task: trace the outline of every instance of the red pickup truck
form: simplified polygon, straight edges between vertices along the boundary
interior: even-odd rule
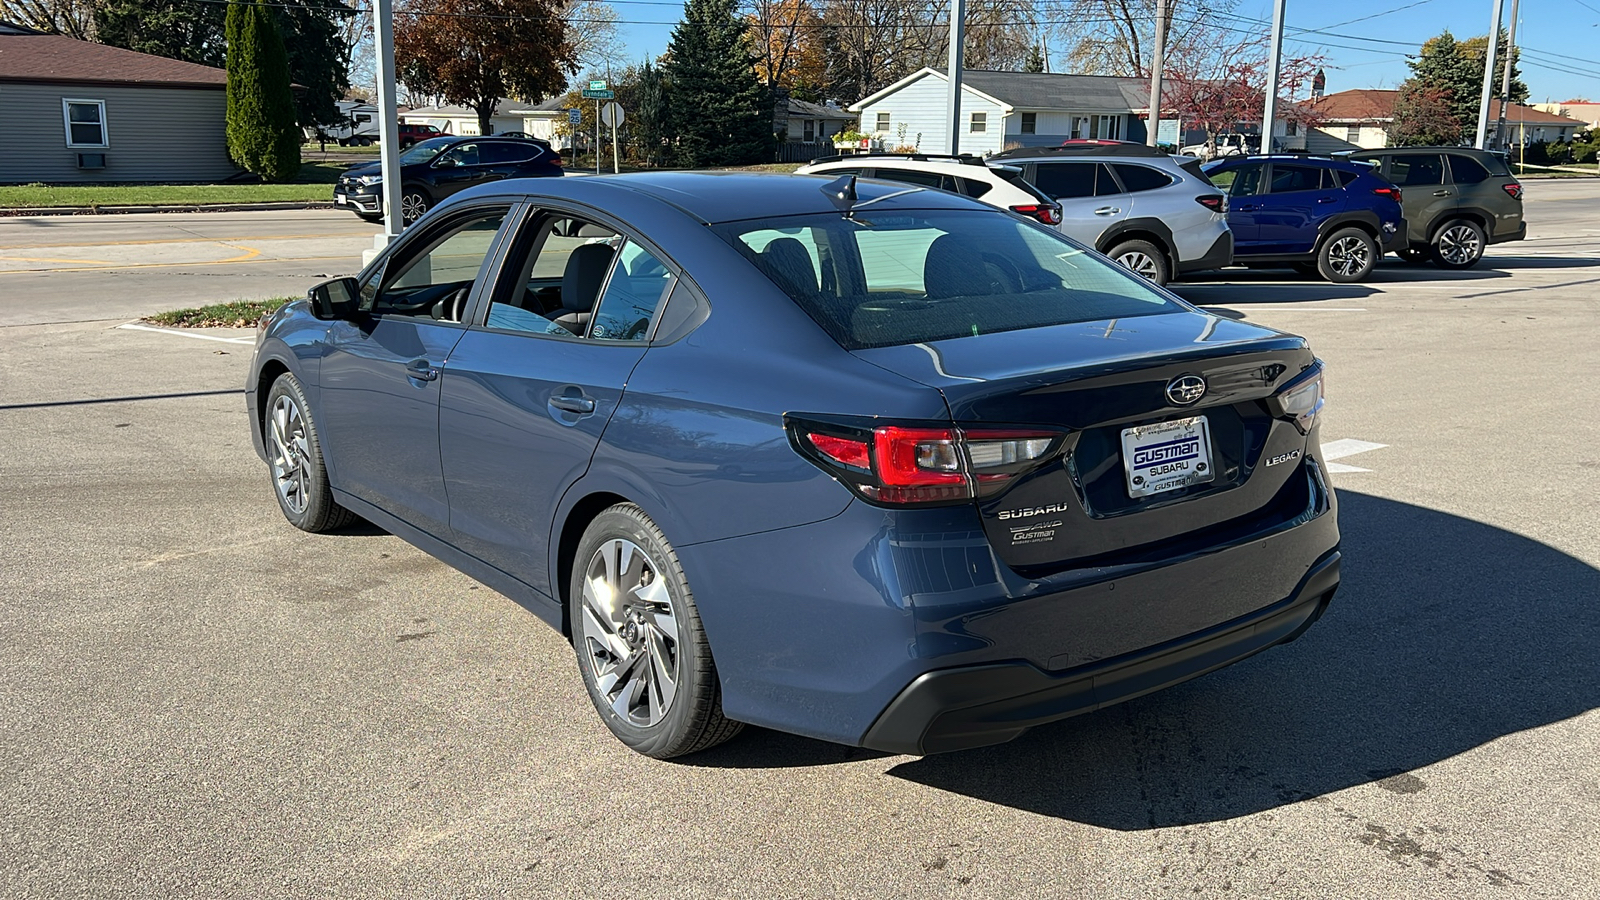
[[[399,132],[399,142],[401,149],[405,149],[421,141],[436,137],[453,136],[450,132],[444,131],[432,124],[421,124],[402,123],[398,124]]]

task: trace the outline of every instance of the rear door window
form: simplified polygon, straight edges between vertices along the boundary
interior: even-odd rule
[[[1445,157],[1448,161],[1452,181],[1457,184],[1478,184],[1490,178],[1490,172],[1482,165],[1473,159],[1468,157],[1450,154]]]
[[[479,158],[481,163],[490,165],[519,163],[531,160],[542,154],[542,149],[531,143],[500,141],[498,142],[485,142],[480,145]]]
[[[1272,169],[1270,193],[1277,194],[1316,190],[1323,186],[1322,175],[1324,170],[1317,167],[1275,163]]]
[[[1173,180],[1171,176],[1155,168],[1132,164],[1115,164],[1114,168],[1123,185],[1128,192],[1139,192],[1169,186]]]
[[[1441,158],[1438,154],[1397,154],[1390,158],[1388,179],[1400,187],[1436,185],[1443,184],[1444,180],[1443,166]]]
[[[1251,163],[1215,171],[1208,173],[1213,184],[1234,197],[1252,196],[1260,193],[1263,164]]]
[[[1090,163],[1057,162],[1037,164],[1034,182],[1037,188],[1052,199],[1072,199],[1096,196],[1096,172],[1102,167],[1098,164]]]

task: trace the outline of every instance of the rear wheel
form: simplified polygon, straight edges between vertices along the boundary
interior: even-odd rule
[[[1336,283],[1347,283],[1359,281],[1367,277],[1375,266],[1378,250],[1376,243],[1370,235],[1360,229],[1352,227],[1333,232],[1319,249],[1316,263],[1318,272],[1328,281]]]
[[[733,738],[743,727],[722,715],[720,686],[708,642],[679,560],[660,530],[644,512],[632,504],[620,504],[603,511],[587,528],[575,554],[569,593],[569,610],[573,642],[583,682],[602,721],[621,742],[644,755],[665,759],[699,751]]]
[[[1473,266],[1481,259],[1486,243],[1484,230],[1475,223],[1462,218],[1448,223],[1437,232],[1432,243],[1431,254],[1435,263],[1441,267],[1451,269],[1465,269]]]
[[[1106,254],[1113,260],[1139,275],[1159,285],[1166,284],[1170,276],[1165,255],[1152,243],[1142,240],[1129,240],[1115,246]]]

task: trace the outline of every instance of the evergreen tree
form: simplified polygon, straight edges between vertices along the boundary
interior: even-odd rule
[[[649,164],[662,166],[667,156],[671,127],[668,113],[667,86],[660,68],[655,67],[647,59],[640,68],[634,111],[629,114],[640,153]]]
[[[1487,35],[1457,42],[1448,30],[1441,34],[1425,42],[1418,57],[1407,62],[1418,85],[1432,92],[1444,92],[1451,114],[1460,124],[1463,134],[1476,128],[1481,102],[1487,44]],[[1494,97],[1498,97],[1507,59],[1508,39],[1502,30],[1497,52],[1496,73],[1492,89]],[[1510,94],[1510,102],[1521,103],[1528,98],[1528,88],[1521,80],[1514,53],[1511,64],[1512,79]]]
[[[744,19],[737,15],[737,0],[687,0],[682,21],[672,31],[663,72],[672,126],[677,135],[679,162],[690,167],[727,166],[771,161],[773,146],[771,95],[756,73]]]
[[[94,11],[95,40],[108,45],[209,66],[222,66],[225,60],[224,25],[227,7],[213,3],[194,3],[183,0],[104,0]]]
[[[225,26],[227,44],[226,65],[228,71],[226,133],[229,154],[239,166],[270,181],[286,181],[298,174],[301,163],[299,152],[301,136],[296,123],[286,49],[271,9],[259,3],[235,1],[228,5]]]
[[[1041,51],[1039,45],[1036,43],[1030,46],[1024,65],[1024,71],[1030,73],[1041,73],[1045,72],[1045,65],[1043,56]]]

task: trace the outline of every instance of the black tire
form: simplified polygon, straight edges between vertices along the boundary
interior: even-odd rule
[[[1481,259],[1486,245],[1485,231],[1476,223],[1467,219],[1454,219],[1444,224],[1435,234],[1430,246],[1430,255],[1436,265],[1444,269],[1460,270],[1472,267]]]
[[[1151,242],[1143,240],[1128,240],[1117,244],[1108,250],[1106,256],[1158,285],[1165,285],[1170,279],[1169,267],[1165,253]]]
[[[355,515],[334,502],[320,445],[320,438],[303,391],[294,375],[285,372],[274,381],[267,395],[263,431],[268,459],[268,473],[281,510],[291,524],[308,533],[324,533],[345,527],[357,519]]]
[[[697,752],[732,739],[744,726],[723,716],[719,681],[710,648],[680,562],[661,531],[641,509],[631,504],[620,504],[604,510],[586,529],[573,558],[568,604],[574,649],[583,683],[600,718],[619,741],[640,753],[660,760]],[[648,678],[639,691],[630,691],[636,681],[628,676],[640,667],[676,677],[676,685],[659,714],[650,694],[659,702],[661,677]],[[585,590],[594,568],[609,587],[601,591]],[[642,560],[625,546],[642,552]]]
[[[1350,283],[1364,280],[1374,269],[1380,250],[1371,235],[1359,228],[1347,227],[1334,232],[1326,238],[1318,249],[1316,263],[1318,272],[1327,280],[1334,283]]]
[[[1395,255],[1402,261],[1408,264],[1417,265],[1427,263],[1432,261],[1431,249],[1408,247],[1395,251]]]

